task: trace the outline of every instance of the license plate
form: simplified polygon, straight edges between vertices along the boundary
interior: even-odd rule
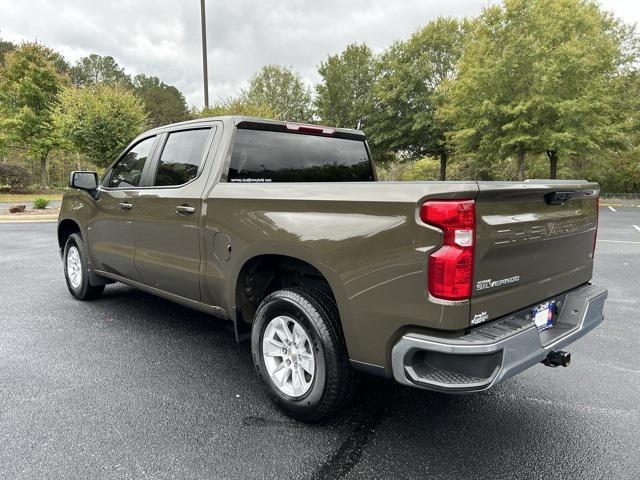
[[[532,309],[532,314],[536,326],[539,331],[542,331],[547,329],[553,327],[553,316],[555,309],[555,302],[551,301],[552,302],[546,302]]]

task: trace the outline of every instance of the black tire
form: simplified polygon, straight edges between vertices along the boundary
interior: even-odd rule
[[[64,275],[69,292],[78,300],[88,300],[98,298],[104,291],[105,285],[99,285],[95,286],[90,284],[90,270],[88,265],[87,256],[84,244],[80,235],[74,233],[69,236],[65,244],[63,255]],[[79,282],[70,280],[68,264],[70,252],[74,251],[78,253],[81,265]]]
[[[256,313],[252,331],[252,353],[255,369],[267,392],[277,406],[290,416],[305,422],[315,422],[325,419],[343,407],[349,399],[355,388],[356,375],[350,364],[345,343],[340,326],[338,310],[332,298],[320,290],[303,287],[295,287],[274,292],[267,296],[261,303]],[[293,397],[282,392],[271,379],[263,358],[263,336],[270,321],[280,315],[288,315],[295,319],[304,330],[313,349],[315,360],[315,374],[309,389],[303,396]]]

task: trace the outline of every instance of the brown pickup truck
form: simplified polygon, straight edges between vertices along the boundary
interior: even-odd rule
[[[106,284],[117,281],[231,321],[238,341],[250,338],[255,368],[271,397],[287,413],[306,422],[322,419],[343,405],[354,386],[357,370],[387,377],[409,386],[454,393],[482,391],[537,363],[567,366],[571,357],[562,349],[601,323],[607,290],[590,284],[598,216],[598,185],[584,181],[462,182],[378,182],[362,131],[235,117],[223,117],[191,121],[150,130],[136,138],[106,171],[100,182],[94,172],[73,172],[59,217],[58,240],[70,293],[81,301],[101,295]]]

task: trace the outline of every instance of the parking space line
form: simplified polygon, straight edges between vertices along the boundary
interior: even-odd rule
[[[608,206],[608,207],[612,212],[616,212],[616,209],[611,206]]]
[[[626,241],[616,240],[598,239],[597,241],[598,243],[602,242],[607,243],[613,243],[632,244],[636,244],[640,245],[640,241]]]

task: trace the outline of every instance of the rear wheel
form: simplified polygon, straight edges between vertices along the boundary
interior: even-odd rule
[[[89,277],[89,270],[83,241],[79,235],[74,233],[69,236],[66,242],[63,253],[64,271],[67,286],[71,294],[78,300],[87,300],[99,297],[102,293],[105,286],[103,285],[94,286],[90,284]]]
[[[345,404],[355,386],[355,375],[351,368],[340,328],[337,308],[331,297],[318,290],[300,287],[276,291],[265,298],[257,310],[252,332],[252,351],[255,368],[272,400],[290,416],[305,421],[318,421],[329,416]]]

